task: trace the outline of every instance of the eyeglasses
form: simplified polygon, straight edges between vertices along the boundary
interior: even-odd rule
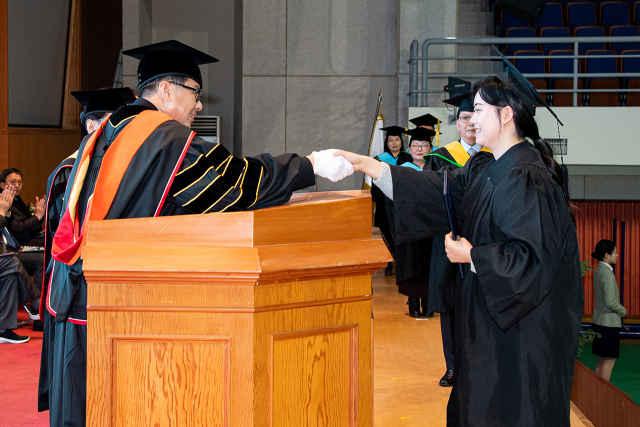
[[[13,186],[20,186],[24,183],[20,180],[10,180],[12,181],[7,181],[7,183]]]
[[[415,149],[425,150],[428,149],[429,145],[430,144],[411,144],[411,147]]]
[[[473,116],[467,116],[463,117],[458,117],[458,119],[461,123],[468,124],[470,121],[472,117]]]
[[[196,99],[196,103],[200,102],[201,98],[202,92],[200,88],[195,88],[173,81],[169,81],[169,82],[179,86],[190,90],[194,92]]]

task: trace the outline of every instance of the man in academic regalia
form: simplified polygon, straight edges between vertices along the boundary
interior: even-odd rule
[[[38,411],[49,410],[49,389],[51,372],[47,369],[52,363],[52,350],[54,342],[55,318],[45,307],[44,303],[48,294],[47,286],[51,275],[51,245],[63,212],[64,196],[70,174],[78,152],[78,150],[58,165],[47,180],[47,192],[45,198],[45,240],[44,263],[45,273],[42,285],[43,304],[40,304],[40,318],[45,324],[45,329],[43,333],[43,346],[41,356],[41,368],[39,386]],[[70,92],[73,97],[84,107],[80,115],[81,123],[89,135],[92,133],[106,121],[113,111],[134,101],[136,98],[131,88],[121,88]]]
[[[217,62],[216,58],[173,40],[129,50],[122,53],[141,60],[138,67],[138,87],[141,97],[130,105],[118,108],[101,127],[83,140],[71,173],[65,194],[64,212],[52,244],[53,267],[47,309],[55,315],[55,338],[50,369],[52,373],[49,396],[51,426],[85,426],[86,399],[87,287],[82,270],[82,254],[88,222],[105,219],[130,218],[245,210],[273,206],[287,202],[292,192],[315,184],[314,173],[332,180],[341,179],[354,171],[344,159],[332,156],[330,150],[315,152],[305,158],[292,153],[275,157],[267,154],[249,158],[234,157],[220,144],[209,143],[197,137],[189,128],[201,107],[200,99],[203,82],[199,65]]]
[[[441,330],[446,366],[446,372],[439,382],[439,386],[448,387],[453,386],[454,378],[454,301],[454,293],[458,272],[458,266],[449,262],[444,249],[444,234],[433,238],[429,275],[429,296],[428,310],[440,313]],[[442,101],[457,108],[457,115],[456,126],[461,135],[460,139],[444,146],[425,156],[425,165],[423,169],[435,171],[442,169],[453,170],[464,166],[471,157],[481,151],[490,151],[476,145],[475,131],[470,122],[474,109],[470,92],[448,100]]]

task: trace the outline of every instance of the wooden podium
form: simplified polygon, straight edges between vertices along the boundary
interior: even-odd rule
[[[366,191],[295,194],[287,205],[247,212],[91,222],[84,254],[84,272],[88,285],[87,426],[288,426],[372,426],[372,360],[371,275],[392,260],[382,240],[371,236],[371,197]]]

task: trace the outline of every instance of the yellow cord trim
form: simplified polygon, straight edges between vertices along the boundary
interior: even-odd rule
[[[207,169],[205,173],[199,178],[183,189],[174,194],[173,197],[175,197],[187,190],[203,179],[213,168],[213,166],[211,166],[211,167]]]
[[[263,177],[263,168],[261,168],[260,176],[258,184],[256,190],[256,198],[254,202],[249,207],[249,208],[253,206],[257,201],[258,197],[259,188],[261,181],[262,175]]]
[[[217,171],[226,163],[230,162],[230,159],[234,156],[230,155],[217,167],[216,166],[216,171]],[[226,167],[225,170],[226,172]]]
[[[189,166],[178,173],[175,175],[178,176],[185,172],[196,165],[200,160],[203,156],[202,153],[195,162]]]
[[[221,177],[221,175],[218,175],[215,179],[211,181],[211,183],[206,186],[203,190],[192,199],[188,202],[181,206],[185,207],[189,204],[195,200],[199,197]]]
[[[115,126],[112,124],[110,120],[109,121],[110,124],[116,129],[120,126],[126,121],[134,118],[138,116],[137,115],[133,115],[133,116],[128,117],[124,119]]]
[[[218,199],[217,201],[204,211],[204,213],[206,213],[211,209],[227,195],[234,187],[230,187],[225,194]]]

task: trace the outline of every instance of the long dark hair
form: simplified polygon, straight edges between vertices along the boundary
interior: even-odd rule
[[[386,152],[390,154],[392,154],[388,146],[388,139],[390,135],[388,134],[387,132],[384,143],[384,152]],[[400,152],[404,151],[405,150],[404,145],[404,140],[403,136],[399,135],[401,142]],[[399,136],[397,135],[391,135],[392,136]]]
[[[540,137],[537,124],[533,116],[529,111],[521,100],[510,90],[509,90],[501,80],[494,76],[490,76],[483,80],[476,83],[473,89],[473,97],[480,91],[483,100],[489,104],[496,107],[500,110],[509,105],[513,111],[513,118],[517,136],[522,139],[527,138],[533,142],[534,146],[539,152],[551,176],[560,186],[564,190],[564,181],[561,166],[553,159],[553,150],[545,140]],[[568,196],[566,193],[565,198],[568,202]]]
[[[597,259],[598,261],[602,261],[605,255],[609,254],[610,256],[614,252],[615,248],[615,244],[611,240],[603,239],[596,244],[595,251],[591,254],[593,258]]]

